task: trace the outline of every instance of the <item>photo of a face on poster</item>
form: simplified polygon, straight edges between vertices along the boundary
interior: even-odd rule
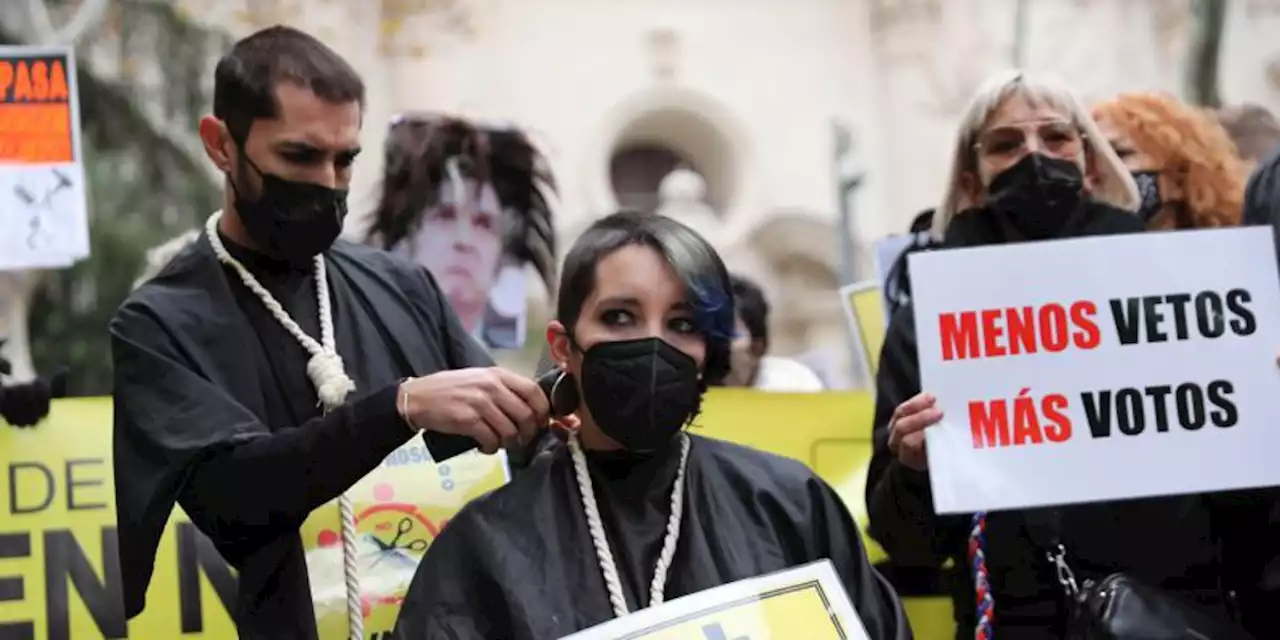
[[[491,349],[521,348],[525,335],[527,290],[526,267],[532,266],[550,292],[554,284],[555,254],[553,223],[547,196],[556,188],[544,159],[524,133],[514,128],[487,126],[450,116],[411,115],[394,118],[388,137],[382,195],[367,242],[417,262],[432,274],[466,329]]]

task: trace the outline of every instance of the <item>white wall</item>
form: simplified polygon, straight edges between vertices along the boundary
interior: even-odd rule
[[[736,184],[717,243],[732,266],[759,275],[778,299],[813,299],[812,308],[783,310],[811,318],[808,330],[776,341],[792,352],[827,344],[839,333],[840,314],[806,276],[774,277],[780,263],[762,260],[760,240],[748,244],[748,233],[788,214],[819,223],[769,251],[817,260],[833,271],[836,205],[831,124],[837,118],[853,127],[866,180],[854,204],[858,247],[904,228],[917,211],[938,203],[956,120],[969,94],[987,73],[1013,65],[1015,0],[439,0],[422,4],[416,16],[391,15],[387,4],[356,0],[254,2],[255,14],[246,0],[181,1],[198,16],[244,35],[257,26],[283,21],[313,32],[348,57],[365,76],[369,89],[368,116],[351,207],[359,215],[373,208],[382,160],[382,137],[391,114],[403,110],[440,110],[512,121],[530,130],[547,150],[561,186],[561,242],[565,247],[590,220],[614,207],[607,176],[609,153],[628,123],[652,108],[678,108],[707,118],[733,143],[727,152]],[[1090,101],[1135,88],[1180,92],[1191,27],[1189,0],[1028,0],[1024,67],[1059,73]],[[1222,91],[1226,102],[1252,101],[1280,111],[1280,94],[1265,75],[1266,65],[1280,56],[1280,0],[1232,1],[1222,61]],[[672,78],[656,76],[648,37],[657,29],[674,34],[679,44]],[[860,273],[869,275],[869,256],[859,256]],[[689,135],[672,130],[678,144]]]

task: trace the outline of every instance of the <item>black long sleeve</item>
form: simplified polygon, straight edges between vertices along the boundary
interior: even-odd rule
[[[869,637],[886,640],[912,640],[913,634],[901,603],[893,589],[869,561],[855,522],[836,492],[821,479],[814,477],[809,483],[809,498],[812,503],[815,539],[818,558],[828,558],[839,575]]]
[[[313,510],[336,498],[379,465],[392,452],[413,435],[396,410],[397,385],[392,385],[299,426],[253,436],[237,442],[212,447],[193,463],[178,502],[198,526],[221,547],[253,546],[257,541],[268,540],[284,532],[297,530]]]
[[[963,550],[967,525],[961,516],[940,516],[934,511],[928,475],[902,465],[888,448],[889,422],[897,406],[920,392],[919,368],[912,312],[910,306],[904,306],[893,315],[887,330],[876,381],[877,394],[873,438],[873,456],[869,467],[866,493],[870,534],[886,551],[895,565],[906,567],[938,568],[951,556]]]
[[[251,410],[233,399],[220,385],[203,376],[154,318],[144,311],[125,306],[111,325],[115,378],[114,407],[114,460],[117,516],[122,564],[130,569],[125,574],[126,605],[130,616],[140,611],[153,567],[155,550],[176,500],[233,565],[271,540],[298,527],[311,510],[338,496],[413,435],[396,412],[396,385],[389,386],[295,427],[268,429]],[[434,457],[443,460],[470,447],[469,439],[426,433],[426,441]]]

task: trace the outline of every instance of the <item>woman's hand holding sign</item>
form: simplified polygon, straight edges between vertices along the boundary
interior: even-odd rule
[[[888,446],[901,463],[920,472],[927,468],[927,457],[925,437],[925,429],[939,423],[943,417],[943,412],[936,407],[936,398],[930,394],[922,392],[897,406],[890,422]]]

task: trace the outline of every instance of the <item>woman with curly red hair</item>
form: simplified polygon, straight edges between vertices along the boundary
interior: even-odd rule
[[[1093,115],[1102,133],[1133,174],[1143,198],[1139,211],[1149,229],[1157,230],[1235,226],[1240,224],[1245,183],[1248,177],[1248,166],[1240,158],[1228,133],[1211,113],[1180,102],[1167,94],[1152,92],[1132,92],[1094,106]]]

